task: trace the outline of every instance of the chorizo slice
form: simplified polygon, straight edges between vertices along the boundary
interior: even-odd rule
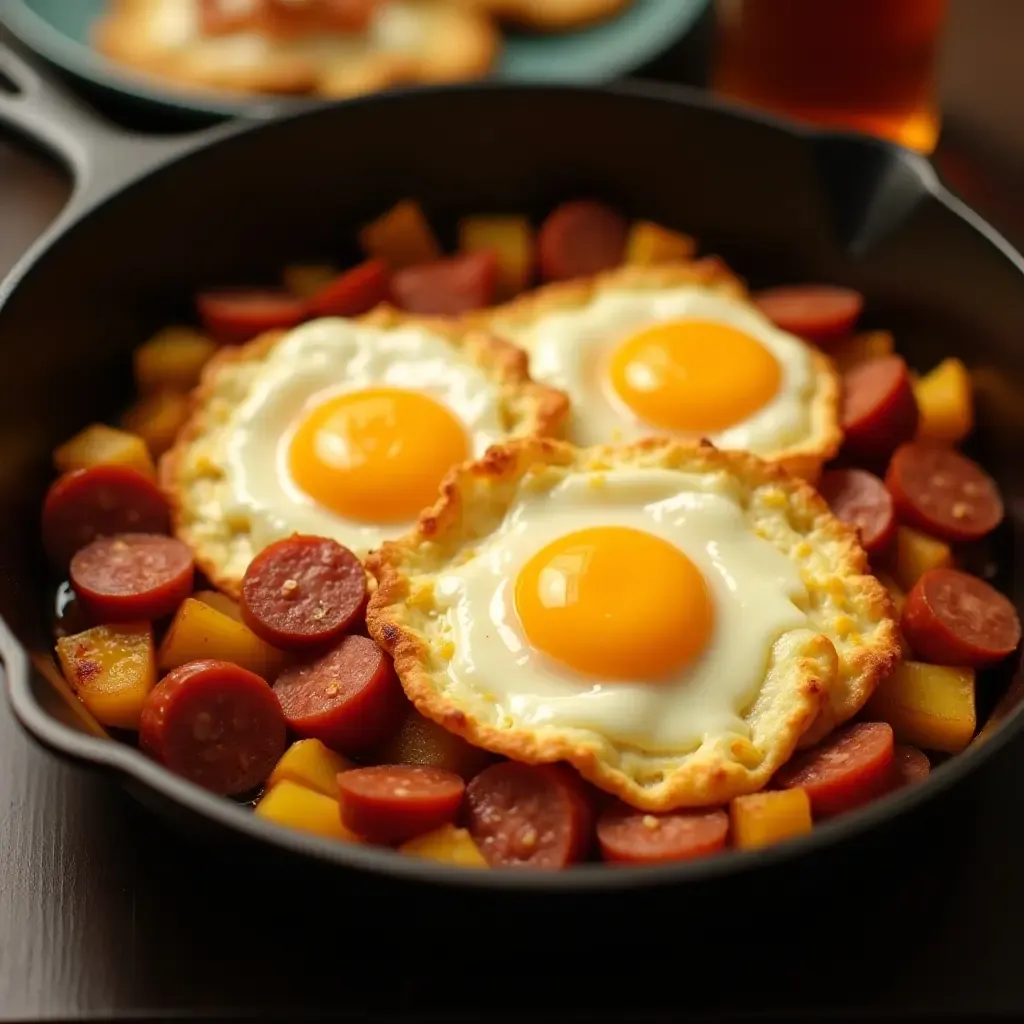
[[[299,324],[306,316],[306,304],[284,289],[230,289],[226,288],[201,292],[196,297],[197,310],[204,329],[217,340],[227,343],[238,343],[247,341],[266,331],[291,328]]]
[[[340,274],[313,294],[306,302],[311,315],[320,316],[354,317],[370,311],[381,303],[387,301],[390,295],[390,272],[386,263],[379,259],[371,259]]]
[[[842,426],[844,433],[844,452],[867,461],[884,460],[900,445],[913,437],[917,429],[919,414],[909,371],[903,359],[895,355],[878,357],[859,363],[843,375]]]
[[[923,781],[930,775],[931,767],[928,757],[918,748],[908,745],[896,745],[894,751],[894,757],[892,781],[892,788],[896,789]]]
[[[724,848],[729,830],[729,817],[722,809],[697,809],[655,814],[638,810],[623,803],[615,803],[603,812],[597,822],[597,837],[604,861],[617,863],[650,864],[693,859],[713,854]]]
[[[538,264],[541,275],[545,281],[558,281],[591,275],[620,266],[624,260],[628,238],[629,226],[625,218],[616,211],[602,203],[586,200],[579,200],[564,203],[552,211],[540,227],[537,238]]]
[[[396,306],[407,312],[425,315],[454,316],[491,305],[494,300],[499,271],[497,254],[492,250],[483,250],[430,263],[412,266],[395,272],[391,281],[391,297]]]
[[[863,548],[870,554],[882,553],[891,545],[896,533],[896,518],[892,499],[882,480],[870,472],[858,469],[838,469],[826,472],[819,481],[818,490],[836,517],[858,528]]]
[[[862,312],[864,304],[863,295],[851,289],[823,284],[805,284],[769,288],[755,294],[752,299],[765,315],[780,329],[811,341],[819,342],[845,335],[853,329]]]

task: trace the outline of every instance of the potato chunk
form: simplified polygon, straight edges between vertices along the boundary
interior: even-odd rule
[[[930,750],[959,753],[971,742],[976,726],[975,695],[975,675],[972,669],[930,665],[913,661],[903,661],[880,685],[866,706],[867,716],[887,721],[892,728],[897,741]]]
[[[953,444],[957,444],[969,435],[973,427],[974,419],[972,383],[968,370],[960,360],[949,357],[913,384],[920,416],[918,437]]]
[[[459,224],[459,250],[466,253],[493,250],[498,256],[498,274],[495,299],[502,301],[513,297],[526,288],[529,283],[533,267],[533,233],[529,222],[525,217],[509,216],[465,217]]]
[[[441,258],[442,251],[418,203],[410,199],[401,201],[379,218],[362,229],[359,236],[361,245],[367,255],[381,259],[395,270],[410,266],[433,262]]]
[[[337,800],[338,796],[337,774],[355,767],[352,762],[328,748],[319,740],[310,738],[294,742],[280,759],[267,781],[267,786],[271,787],[280,781],[287,780],[316,791]]]
[[[893,335],[887,331],[871,331],[855,334],[828,346],[828,353],[837,368],[842,374],[857,365],[871,359],[893,354],[895,347]]]
[[[459,736],[450,732],[411,709],[397,731],[377,750],[375,759],[378,763],[432,766],[453,772],[468,780],[474,776],[493,759],[490,753],[474,746]]]
[[[173,446],[178,434],[190,415],[191,401],[188,395],[169,391],[163,391],[139,399],[124,415],[123,423],[126,428],[143,438],[153,458],[158,458]]]
[[[155,476],[155,468],[145,440],[136,434],[97,423],[87,427],[56,449],[53,454],[54,465],[58,472],[63,473],[99,465],[117,465],[136,470],[150,477]]]
[[[192,596],[238,622],[243,621],[239,604],[231,598],[219,591],[213,590],[196,591]]]
[[[152,630],[148,623],[100,626],[57,640],[57,654],[65,677],[78,697],[95,718],[103,725],[123,729],[137,729],[143,705],[147,696],[156,684],[157,669]]]
[[[468,831],[451,824],[447,824],[433,831],[411,839],[398,848],[401,853],[425,859],[464,867],[483,868],[489,867]]]
[[[949,545],[944,542],[908,527],[900,526],[897,530],[896,542],[894,546],[893,563],[891,567],[895,580],[904,591],[909,591],[920,577],[929,570],[951,566],[953,561],[952,551]]]
[[[340,272],[339,268],[330,264],[293,264],[285,267],[283,273],[283,283],[286,289],[298,298],[308,299],[334,280]]]
[[[188,392],[198,384],[202,370],[216,350],[216,343],[200,331],[188,326],[169,326],[159,331],[135,350],[133,362],[136,387],[140,394],[150,394],[165,390],[180,393]]]
[[[285,827],[316,834],[327,838],[351,842],[358,841],[357,837],[342,825],[338,800],[288,780],[281,780],[267,790],[256,805],[254,813],[259,817]]]
[[[804,789],[798,788],[757,793],[734,798],[730,804],[731,831],[733,844],[740,849],[758,848],[776,843],[810,831],[813,826],[809,799]]]
[[[256,673],[271,682],[284,664],[284,655],[251,632],[242,622],[233,619],[203,601],[190,597],[180,605],[160,646],[157,658],[159,668],[165,672],[191,661],[201,659],[215,659],[231,662]]]
[[[649,266],[691,259],[696,251],[696,241],[691,237],[649,221],[639,220],[632,223],[627,240],[625,263],[638,266]]]

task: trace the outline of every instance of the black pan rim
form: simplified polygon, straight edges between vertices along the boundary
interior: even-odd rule
[[[0,619],[0,650],[6,671],[8,697],[17,719],[35,740],[54,754],[114,774],[124,783],[136,783],[165,800],[236,835],[274,848],[277,852],[308,857],[316,861],[399,881],[424,883],[451,889],[574,894],[638,890],[699,883],[769,868],[819,852],[913,811],[973,773],[983,762],[1008,745],[1024,728],[1024,703],[1018,704],[988,737],[938,767],[924,783],[904,789],[853,813],[816,825],[808,835],[763,850],[731,851],[709,858],[654,867],[614,868],[600,864],[581,865],[567,871],[471,871],[411,858],[383,848],[344,844],[272,825],[244,809],[175,776],[128,745],[78,732],[49,715],[33,696],[28,655]],[[326,106],[304,107],[276,121],[230,124],[214,132],[203,147],[187,144],[142,176],[129,180],[128,188],[202,149],[225,144],[236,135],[275,130],[275,126],[298,118],[331,116],[334,107],[441,101],[452,95],[553,91],[695,107],[762,126],[812,143],[836,138],[884,154],[910,169],[921,190],[979,235],[1024,277],[1024,259],[992,226],[944,187],[927,159],[891,143],[846,132],[823,131],[720,101],[694,89],[654,83],[625,83],[608,86],[503,82],[491,81],[394,90]],[[85,217],[117,197],[117,192],[80,210],[34,248],[0,287],[0,311],[22,276]]]

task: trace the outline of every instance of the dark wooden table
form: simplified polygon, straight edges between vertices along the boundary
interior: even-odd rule
[[[28,743],[0,700],[0,1019],[250,1014],[403,1014],[420,1019],[441,1006],[489,1015],[515,1007],[595,1008],[630,1005],[635,1015],[654,1009],[729,1012],[774,1009],[798,1013],[828,1007],[860,1013],[961,1011],[1024,1012],[1024,935],[1024,746],[1009,749],[954,795],[922,847],[913,831],[893,848],[863,850],[898,883],[874,892],[844,868],[825,866],[813,914],[806,899],[775,918],[723,903],[721,916],[682,905],[644,925],[621,917],[588,919],[588,964],[572,945],[536,947],[527,939],[496,955],[488,936],[446,932],[405,904],[379,903],[380,919],[396,922],[367,943],[366,902],[346,914],[346,882],[321,903],[296,895],[286,874],[213,866],[205,850],[182,844],[111,783],[60,764]],[[1017,171],[1024,163],[1024,4],[1017,0],[954,0],[943,78],[946,131],[936,162],[948,180],[1013,238],[1024,241],[1024,200]],[[67,186],[60,171],[9,137],[0,136],[0,273],[12,264],[63,203]]]

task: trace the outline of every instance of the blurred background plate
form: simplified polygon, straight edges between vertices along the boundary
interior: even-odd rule
[[[705,48],[697,45],[690,53],[682,44],[710,19],[711,0],[636,0],[622,14],[606,22],[565,34],[546,35],[506,32],[502,55],[494,76],[507,80],[597,83],[644,72],[684,81],[698,81],[703,71],[692,66]],[[0,23],[23,44],[72,77],[91,97],[135,107],[135,117],[161,115],[175,119],[202,120],[235,116],[268,117],[311,102],[309,98],[240,97],[225,93],[179,89],[121,68],[93,50],[89,44],[90,27],[106,6],[106,0],[0,0]]]

